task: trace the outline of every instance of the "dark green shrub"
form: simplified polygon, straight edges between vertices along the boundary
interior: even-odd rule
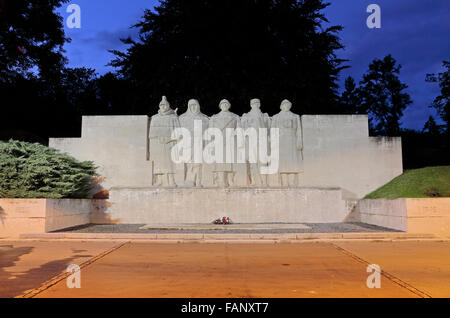
[[[81,162],[66,154],[61,153],[56,150],[36,143],[34,144],[11,140],[8,142],[0,142],[0,197],[9,198],[87,198],[92,185],[92,177],[96,175],[94,164],[89,161],[85,162]]]

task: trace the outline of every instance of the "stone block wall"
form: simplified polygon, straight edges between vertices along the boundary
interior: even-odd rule
[[[61,200],[55,199],[0,199],[0,238],[18,237],[22,234],[29,233],[45,233],[64,229],[90,223],[91,208],[92,200],[80,199],[65,199]]]
[[[350,222],[359,222],[381,226],[410,233],[425,234],[433,234],[450,237],[450,198],[403,198],[394,200],[382,199],[360,200],[352,213],[347,220]]]
[[[401,142],[400,138],[377,138],[369,137],[368,128],[368,117],[364,115],[302,115],[304,172],[299,177],[299,187],[334,187],[341,188],[346,199],[360,199],[388,182],[403,172]],[[144,188],[152,186],[152,162],[148,161],[148,142],[149,116],[84,116],[83,121],[81,138],[50,138],[50,146],[71,155],[80,160],[93,160],[99,167],[99,172],[103,178],[101,185],[96,191],[108,191],[112,188]],[[237,165],[236,187],[246,187],[245,165]],[[204,187],[212,187],[212,174],[210,165],[204,165]],[[178,185],[182,184],[185,168],[178,164],[176,180]],[[278,179],[275,174],[269,177],[272,186],[278,186]]]

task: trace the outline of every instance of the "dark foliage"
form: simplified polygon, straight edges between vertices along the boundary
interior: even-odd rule
[[[440,95],[436,97],[431,106],[437,110],[441,118],[445,124],[445,129],[447,141],[447,145],[450,146],[450,62],[446,61],[443,61],[443,66],[447,71],[437,74],[428,74],[426,80],[429,82],[439,82],[440,91]]]
[[[431,136],[440,136],[442,130],[440,125],[437,124],[435,120],[432,116],[429,116],[429,118],[427,122],[426,122],[422,131],[427,134]]]
[[[34,144],[12,140],[8,142],[0,142],[0,197],[15,198],[87,198],[92,185],[92,178],[96,175],[94,166],[92,162],[80,162],[68,155],[60,153],[53,149],[39,144]]]
[[[403,163],[404,169],[413,169],[431,166],[440,166],[449,165],[450,161],[450,149],[445,142],[445,134],[435,135],[431,134],[428,132],[423,132],[405,129],[401,131],[400,135],[402,139]]]
[[[57,8],[69,0],[50,0],[46,1],[38,0],[23,1],[11,0],[2,0],[0,3],[0,81],[7,81],[18,74],[26,75],[36,66],[41,76],[48,79],[55,77],[62,68],[65,62],[62,47],[67,40],[64,33],[62,17],[54,13],[55,8]]]
[[[230,0],[226,1],[206,0],[164,0],[154,11],[146,10],[142,20],[136,25],[141,33],[139,41],[123,40],[130,45],[126,52],[113,52],[118,56],[111,64],[118,67],[122,78],[133,84],[132,93],[136,97],[129,99],[128,107],[139,113],[156,112],[161,95],[167,95],[174,106],[185,109],[189,98],[198,98],[206,115],[216,113],[221,98],[229,98],[237,114],[248,110],[249,99],[257,97],[262,99],[264,110],[272,114],[278,112],[281,100],[288,97],[294,104],[294,111],[298,113],[338,113],[336,80],[343,61],[336,59],[335,52],[343,47],[337,35],[341,26],[322,28],[326,19],[321,11],[329,5],[320,0]]]
[[[360,93],[358,88],[353,78],[349,76],[345,81],[345,91],[341,94],[340,101],[340,109],[339,113],[344,114],[358,114],[362,111],[361,107]]]
[[[401,65],[397,65],[395,60],[391,55],[387,55],[383,60],[376,59],[369,65],[369,69],[360,83],[359,92],[361,103],[361,112],[370,114],[371,120],[371,132],[377,135],[396,136],[400,135],[400,120],[403,115],[403,112],[412,102],[409,95],[404,91],[408,86],[401,82],[398,76],[400,73]]]
[[[41,77],[30,75],[26,77],[19,75],[5,83],[0,83],[0,94],[3,98],[0,119],[0,140],[8,140],[12,138],[33,142],[47,143],[48,137],[70,137],[79,136],[80,131],[82,114],[95,114],[100,113],[100,103],[97,99],[97,92],[95,76],[93,70],[82,68],[73,69],[63,68],[60,73],[57,83],[50,83]]]

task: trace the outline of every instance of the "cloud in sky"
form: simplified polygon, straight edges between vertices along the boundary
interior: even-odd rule
[[[348,64],[352,68],[342,71],[340,81],[342,85],[346,76],[353,76],[358,83],[369,64],[375,57],[380,59],[390,53],[403,67],[401,71],[401,80],[409,86],[408,91],[414,102],[405,112],[402,122],[405,128],[421,129],[430,114],[436,117],[436,112],[428,107],[439,92],[437,85],[424,82],[426,74],[442,71],[442,60],[450,60],[450,43],[448,35],[450,31],[450,6],[448,0],[331,0],[331,5],[324,11],[331,25],[341,25],[345,27],[340,36],[346,49],[339,52],[339,57],[350,60]],[[80,5],[82,17],[82,29],[66,29],[67,34],[73,41],[65,46],[71,67],[88,67],[96,69],[98,73],[103,74],[114,69],[106,66],[114,56],[107,51],[111,49],[123,50],[127,47],[119,40],[129,36],[137,38],[137,30],[129,27],[139,21],[145,8],[152,8],[158,4],[158,0],[136,0],[125,2],[121,0],[80,0],[71,2]],[[382,29],[368,29],[366,25],[367,14],[366,9],[370,3],[376,3],[381,7]],[[59,11],[65,19],[69,15],[64,11],[69,3],[63,6]]]
[[[113,71],[113,67],[105,66],[115,57],[107,50],[124,50],[126,47],[119,39],[129,37],[136,38],[138,33],[138,29],[130,27],[139,21],[143,14],[145,9],[154,7],[158,2],[157,0],[134,0],[127,2],[120,0],[76,0],[63,5],[58,11],[61,16],[65,19],[71,14],[66,12],[66,8],[71,4],[76,4],[80,6],[81,10],[81,29],[73,29],[65,27],[66,35],[72,39],[71,43],[65,45],[70,67],[89,67],[95,69],[99,74],[103,74],[109,71]]]
[[[102,74],[115,69],[107,65],[115,56],[108,51],[111,50],[115,50],[124,51],[127,46],[122,43],[121,39],[129,37],[134,39],[137,38],[138,30],[134,29],[119,29],[114,31],[102,30],[92,34],[74,34],[71,36],[72,42],[67,44],[65,48],[69,56],[70,66],[75,67],[85,66],[96,69],[98,73]]]

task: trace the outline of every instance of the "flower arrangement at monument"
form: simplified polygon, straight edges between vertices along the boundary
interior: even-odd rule
[[[220,218],[214,221],[213,224],[224,225],[228,225],[233,224],[232,220],[228,217],[223,217],[221,218]]]

